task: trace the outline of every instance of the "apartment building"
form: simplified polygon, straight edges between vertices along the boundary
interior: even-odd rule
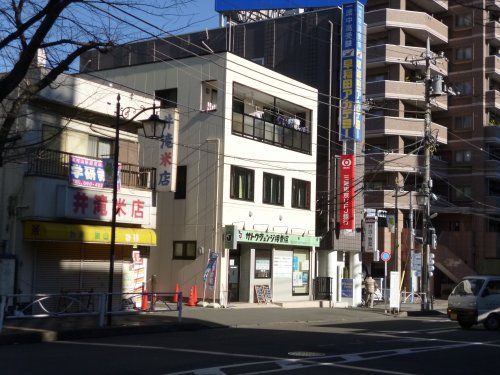
[[[499,121],[500,109],[499,95],[500,85],[500,59],[499,55],[500,39],[500,1],[482,1],[449,2],[448,12],[443,16],[443,20],[448,26],[449,41],[445,49],[446,55],[449,59],[449,71],[448,80],[460,94],[449,98],[448,110],[445,114],[434,117],[449,129],[447,147],[439,148],[438,154],[447,164],[446,170],[436,169],[433,177],[439,189],[436,193],[445,199],[437,201],[435,209],[439,214],[435,221],[439,232],[439,244],[436,254],[443,275],[437,274],[437,278],[442,278],[445,285],[446,276],[454,281],[454,276],[460,276],[473,270],[481,274],[498,274],[500,270],[500,171],[499,167],[500,133]],[[460,269],[456,267],[453,255],[459,258]]]
[[[157,289],[173,291],[177,284],[186,295],[192,286],[197,286],[198,298],[211,303],[224,305],[235,302],[261,302],[263,287],[273,302],[310,301],[313,295],[312,283],[316,272],[316,250],[320,240],[315,234],[316,184],[317,90],[311,87],[230,53],[217,54],[102,70],[95,73],[114,83],[155,95],[162,104],[161,112],[174,109],[178,113],[179,129],[178,133],[177,180],[175,192],[158,192],[157,226],[159,251],[151,253],[149,273],[156,275]],[[142,149],[142,158],[152,160],[157,157],[157,148],[147,146]],[[214,264],[206,275],[207,264]]]
[[[379,229],[379,250],[392,252],[390,269],[402,271],[408,263],[409,237],[408,228],[410,204],[416,209],[416,202],[411,192],[419,189],[422,181],[425,96],[425,62],[422,58],[425,54],[427,38],[429,38],[432,53],[437,54],[444,49],[448,41],[448,27],[440,18],[448,9],[448,1],[384,1],[370,0],[366,7],[365,20],[367,28],[366,96],[370,102],[370,108],[366,115],[366,136],[365,207],[385,210],[397,220],[398,233],[392,234],[387,227]],[[431,100],[432,120],[432,130],[438,146],[447,144],[447,129],[445,125],[436,120],[438,113],[445,113],[448,108],[447,97],[443,96]],[[445,59],[437,59],[435,64],[431,64],[432,75],[448,76],[448,65]],[[376,276],[383,276],[381,263],[371,261],[371,254],[365,254],[364,263],[371,266],[370,272]],[[441,161],[434,159],[432,163],[433,168],[441,165]]]
[[[2,168],[0,177],[2,214],[0,218],[0,233],[4,246],[2,254],[2,294],[14,294],[104,292],[108,290],[111,229],[109,225],[112,209],[112,180],[104,165],[114,152],[117,95],[121,95],[122,106],[136,108],[152,106],[153,100],[131,91],[117,89],[88,79],[62,74],[52,86],[43,90],[28,102],[22,109],[15,128],[22,137]],[[140,292],[146,280],[147,260],[156,247],[156,209],[153,198],[155,169],[139,165],[139,120],[148,118],[151,113],[143,113],[120,131],[120,187],[118,195],[116,250],[113,290],[118,293]]]

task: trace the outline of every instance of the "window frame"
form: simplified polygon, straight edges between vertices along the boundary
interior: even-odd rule
[[[311,254],[310,250],[297,248],[294,248],[292,252],[292,296],[305,296],[310,294],[311,270]],[[298,273],[299,271],[302,275],[302,283],[303,281],[303,276],[305,272],[308,276],[307,277],[307,282],[300,285],[295,285],[295,280],[294,273]],[[308,264],[308,269],[306,270],[302,269],[303,261],[299,261],[297,265],[299,269],[295,269],[294,261],[295,257],[299,258],[299,254],[302,258],[305,254],[305,260]],[[296,292],[296,288],[304,288],[305,290],[300,292]]]
[[[470,150],[459,150],[454,152],[454,163],[459,164],[471,164],[472,162],[472,151]]]
[[[263,172],[263,185],[262,203],[266,204],[278,206],[284,206],[284,176],[269,173]],[[267,196],[266,200],[266,178],[270,178],[269,182],[274,179],[281,183],[278,187],[279,191],[277,193],[278,198],[276,202],[272,202],[272,186]],[[275,184],[276,186],[276,181]]]
[[[180,165],[175,169],[177,169],[176,182],[176,190],[174,193],[174,198],[175,200],[179,200],[186,199],[187,185],[187,166],[185,165]]]
[[[463,13],[461,14],[456,14],[454,18],[454,28],[457,29],[465,29],[472,28],[473,24],[474,24],[473,15],[472,13]],[[461,23],[457,22],[460,20],[464,20],[469,18],[470,22],[470,23],[465,22]]]
[[[454,130],[461,131],[465,131],[472,130],[473,128],[473,116],[471,115],[462,115],[460,116],[455,116],[453,122],[453,126]],[[465,121],[465,119],[470,119],[470,123],[469,121]]]
[[[472,60],[474,56],[474,51],[473,46],[459,46],[461,47],[456,47],[454,51],[454,62],[458,63],[463,62],[467,62]],[[468,51],[470,51],[470,56],[466,56]]]
[[[270,249],[256,249],[255,251],[254,264],[254,279],[271,279],[272,277],[272,250]],[[269,262],[269,269],[267,274],[263,275],[259,274],[258,276],[257,271],[258,273],[257,266],[257,260],[258,258],[264,260],[268,260]],[[261,253],[267,252],[267,254],[258,256],[258,253],[263,254]]]
[[[172,260],[195,260],[196,258],[197,242],[195,241],[189,241],[183,240],[181,241],[173,241],[172,254]],[[182,255],[180,256],[176,256],[176,251],[175,253],[176,245],[177,244],[182,244]],[[189,245],[190,244],[194,244],[194,255],[188,255],[187,252],[187,245]]]
[[[299,209],[310,210],[311,206],[311,182],[309,181],[292,178],[292,186],[291,203],[291,207]],[[300,186],[303,182],[305,189],[305,206],[301,206],[298,201],[298,197]],[[299,186],[296,185],[299,184]]]
[[[245,201],[254,202],[255,196],[255,170],[246,168],[239,166],[231,165],[230,176],[230,198],[232,199]],[[235,177],[241,175],[237,172],[241,172],[245,173],[245,181],[248,176],[251,176],[251,187],[247,188],[247,192],[246,197],[241,197],[237,196],[235,192],[240,190],[239,183],[239,179]]]

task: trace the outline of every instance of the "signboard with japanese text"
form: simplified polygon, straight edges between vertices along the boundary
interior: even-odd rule
[[[215,285],[216,281],[217,273],[217,267],[218,253],[214,251],[210,251],[209,257],[205,271],[203,277],[204,282],[208,282],[209,289],[213,289]]]
[[[63,186],[58,186],[56,203],[58,216],[73,219],[104,221],[110,221],[112,214],[112,193],[107,191],[75,188]],[[116,220],[120,223],[126,223],[146,225],[150,225],[150,217],[152,202],[151,194],[148,196],[139,196],[119,193],[117,197],[116,214],[117,212]]]
[[[362,94],[364,54],[364,5],[358,2],[343,5],[342,23],[341,58],[341,98],[340,121],[340,141],[351,140],[358,142],[362,141],[362,123],[363,119],[362,110],[362,104],[363,98]]]
[[[346,298],[353,298],[353,279],[342,279],[341,282],[341,297]]]
[[[113,172],[112,164],[113,160],[109,159],[103,160],[92,159],[73,155],[70,155],[69,164],[70,164],[69,181],[71,185],[75,186],[99,188],[112,188]],[[120,188],[120,174],[121,164],[119,164],[118,179],[118,188]]]
[[[339,212],[340,230],[355,230],[355,194],[354,190],[355,166],[355,156],[352,154],[340,156],[340,184],[339,191],[340,189],[339,200]]]
[[[354,0],[242,0],[215,0],[215,8],[216,12],[246,10],[261,10],[284,9],[290,9],[314,7],[334,7],[343,5],[345,3],[351,2]],[[367,2],[365,0],[361,0],[362,4]]]
[[[176,180],[177,162],[178,148],[179,114],[177,108],[167,108],[161,110],[161,116],[165,118],[167,122],[163,136],[158,143],[159,151],[159,157],[157,169],[157,183],[156,190],[160,192],[173,192],[176,188]]]
[[[365,252],[370,253],[375,253],[378,249],[378,221],[377,217],[371,216],[367,216],[365,219]]]
[[[289,245],[311,247],[319,247],[320,237],[287,234],[268,232],[263,232],[248,230],[241,230],[237,229],[236,233],[238,242],[255,243],[260,243],[282,245]]]

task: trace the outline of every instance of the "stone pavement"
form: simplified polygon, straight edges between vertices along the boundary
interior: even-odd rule
[[[177,311],[142,313],[135,315],[114,316],[110,327],[99,327],[97,317],[33,318],[7,320],[0,335],[0,344],[28,343],[113,336],[135,334],[144,334],[160,332],[195,330],[227,327],[258,326],[265,318],[265,323],[278,323],[282,321],[285,310],[288,321],[307,321],[307,319],[325,319],[325,316],[348,315],[355,311],[381,315],[385,315],[384,303],[378,302],[373,309],[363,308],[334,309],[320,308],[314,308],[284,309],[272,304],[264,305],[239,303],[220,309],[193,307],[184,307],[182,322],[178,321]],[[420,315],[420,304],[403,304],[399,316]],[[430,314],[446,314],[447,301],[437,300],[434,305],[434,309]],[[332,314],[326,312],[331,310]]]

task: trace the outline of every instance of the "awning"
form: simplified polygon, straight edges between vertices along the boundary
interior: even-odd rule
[[[87,243],[106,244],[110,244],[111,236],[111,227],[107,226],[84,225],[78,224],[66,224],[38,221],[28,221],[24,223],[24,239],[28,241],[49,241],[72,242]],[[120,245],[143,246],[156,246],[157,242],[154,230],[150,229],[136,228],[116,227],[116,236],[115,243]]]

